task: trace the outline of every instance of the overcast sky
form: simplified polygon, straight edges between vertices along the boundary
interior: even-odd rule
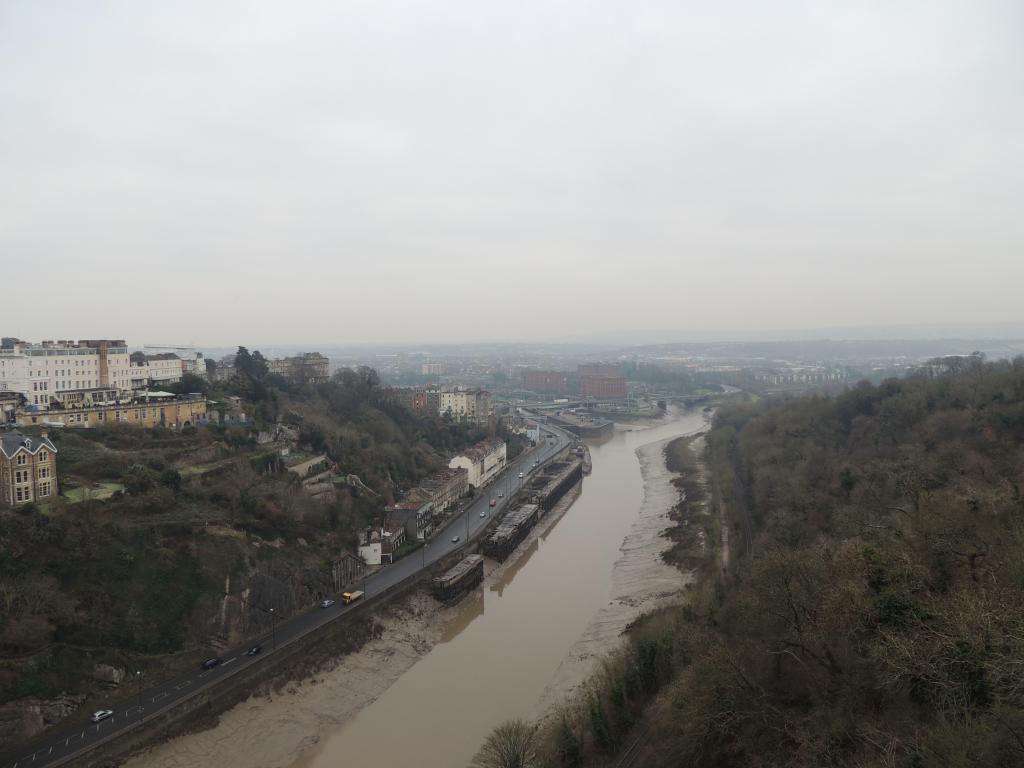
[[[234,344],[540,340],[613,330],[751,331],[903,323],[1020,322],[1024,314],[1024,4],[1017,0],[881,0],[877,2],[535,2],[335,0],[328,2],[61,2],[0,0],[0,332],[25,338],[117,336],[134,343]]]

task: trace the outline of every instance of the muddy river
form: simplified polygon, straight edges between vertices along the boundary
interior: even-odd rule
[[[411,765],[417,768],[450,768],[467,765],[490,730],[503,720],[514,717],[534,718],[550,697],[548,687],[580,639],[593,629],[594,619],[608,610],[613,590],[613,567],[624,555],[623,544],[637,521],[644,498],[644,477],[637,451],[643,446],[704,429],[704,416],[697,411],[678,413],[652,427],[621,427],[613,435],[589,442],[594,467],[576,503],[543,534],[525,545],[525,555],[464,599],[445,628],[441,641],[372,703],[298,758],[293,768],[333,768],[360,765]],[[672,505],[672,494],[662,494],[661,506]]]

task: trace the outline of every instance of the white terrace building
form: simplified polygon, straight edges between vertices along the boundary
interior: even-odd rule
[[[0,391],[13,391],[24,395],[29,406],[36,406],[40,410],[48,409],[52,398],[69,391],[103,388],[126,390],[131,389],[131,371],[128,351],[124,340],[81,340],[77,342],[62,341],[45,341],[39,344],[16,342],[10,347],[0,348]]]

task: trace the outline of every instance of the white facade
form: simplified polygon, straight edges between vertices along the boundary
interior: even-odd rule
[[[493,480],[505,467],[507,446],[503,441],[493,440],[486,440],[466,452],[451,459],[449,463],[449,468],[463,468],[467,470],[469,484],[477,488],[484,486]]]
[[[44,410],[49,407],[51,396],[69,391],[110,387],[121,390],[131,388],[131,378],[129,356],[126,346],[108,346],[103,349],[69,342],[36,344],[17,343],[13,348],[0,350],[0,389],[18,392],[24,395],[28,404]]]
[[[364,562],[367,566],[380,566],[382,561],[382,544],[379,540],[358,546],[358,555]]]
[[[184,361],[176,355],[170,354],[147,356],[144,362],[138,363],[131,363],[131,381],[133,387],[158,386],[177,382],[181,380],[184,370]]]
[[[439,415],[450,415],[454,420],[481,422],[487,420],[491,414],[491,396],[489,392],[482,390],[472,390],[466,391],[460,390],[458,391],[443,391],[439,393],[438,409]]]

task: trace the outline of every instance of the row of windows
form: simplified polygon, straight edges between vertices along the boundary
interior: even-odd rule
[[[30,487],[20,487],[20,486],[15,489],[15,498],[18,502],[31,500],[32,496]],[[51,494],[52,486],[50,482],[44,482],[39,485],[38,490],[39,497],[46,497]]]
[[[19,453],[17,456],[15,461],[18,466],[23,466],[27,464],[28,458],[27,454],[23,453]],[[49,454],[47,450],[44,449],[39,451],[38,456],[38,461],[45,461],[49,458]]]
[[[14,483],[27,483],[31,481],[31,470],[16,470]],[[39,469],[38,474],[38,479],[44,479],[50,477],[49,468],[45,467]]]

